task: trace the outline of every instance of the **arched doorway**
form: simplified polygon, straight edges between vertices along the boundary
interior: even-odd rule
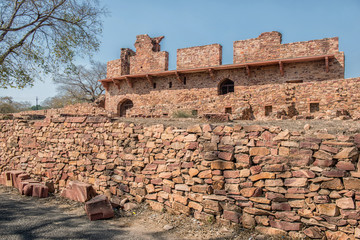
[[[219,85],[219,95],[223,95],[231,92],[234,92],[234,82],[232,80],[228,79],[224,79]]]
[[[132,108],[133,106],[133,102],[131,100],[127,99],[119,103],[118,108],[118,113],[120,117],[124,117],[126,116],[126,112],[127,110]]]

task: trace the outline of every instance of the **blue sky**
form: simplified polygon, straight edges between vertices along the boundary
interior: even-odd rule
[[[152,37],[164,35],[165,37],[161,43],[161,51],[169,51],[169,69],[175,69],[176,63],[176,49],[187,47],[218,43],[223,46],[223,64],[232,64],[232,47],[234,41],[257,37],[261,32],[278,31],[282,33],[283,43],[302,41],[338,36],[340,51],[345,51],[345,78],[360,77],[360,49],[359,45],[360,33],[360,0],[176,0],[137,0],[133,1],[125,0],[101,0],[108,8],[110,15],[104,19],[104,26],[101,38],[102,44],[99,52],[95,53],[94,59],[103,62],[119,58],[121,48],[131,48],[135,50],[133,45],[136,39],[136,35],[143,34],[148,34]],[[48,97],[56,95],[56,87],[49,78],[43,82],[37,82],[33,88],[20,90],[10,89],[0,89],[0,96],[11,96],[17,101],[30,101],[34,104],[37,95],[40,102]],[[86,63],[86,59],[80,61]]]

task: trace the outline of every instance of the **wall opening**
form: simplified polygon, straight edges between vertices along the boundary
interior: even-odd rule
[[[272,105],[267,105],[269,106],[265,106],[265,116],[269,116],[272,112]]]
[[[169,88],[172,88],[172,82],[169,82]]]
[[[153,87],[155,90],[156,87],[156,83],[153,83]]]
[[[225,113],[230,114],[232,114],[232,107],[225,107]]]
[[[186,85],[186,82],[187,80],[185,76],[183,78],[183,84]]]
[[[234,82],[232,80],[228,79],[224,79],[220,84],[219,87],[218,92],[219,90],[219,95],[223,95],[231,92],[234,92]]]
[[[310,103],[309,107],[310,109],[310,113],[318,112],[319,110],[319,103]]]
[[[126,115],[127,110],[131,109],[133,106],[133,102],[131,100],[127,99],[119,103],[118,108],[118,113],[120,117],[125,117]]]

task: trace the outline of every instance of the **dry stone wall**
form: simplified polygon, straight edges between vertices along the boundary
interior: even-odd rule
[[[0,121],[0,170],[21,169],[44,181],[53,181],[58,190],[63,189],[70,180],[78,180],[92,184],[97,191],[111,197],[112,201],[118,201],[126,195],[140,202],[145,201],[155,210],[191,215],[204,221],[240,224],[246,228],[254,228],[263,233],[270,234],[286,234],[293,238],[307,236],[311,238],[346,239],[360,238],[360,177],[359,158],[360,134],[347,136],[322,133],[311,135],[281,129],[277,127],[247,126],[212,126],[208,124],[192,126],[185,130],[157,125],[147,127],[130,123],[111,122],[106,117],[69,117],[65,118],[54,118],[50,121]]]

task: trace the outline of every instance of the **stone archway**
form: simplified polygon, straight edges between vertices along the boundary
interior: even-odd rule
[[[133,103],[130,99],[126,99],[122,101],[121,101],[118,106],[118,115],[121,117],[126,117],[126,114],[127,110],[131,109],[133,107]]]
[[[218,93],[219,95],[223,95],[231,92],[234,92],[234,81],[231,80],[226,78],[227,79],[222,80],[218,86]]]

